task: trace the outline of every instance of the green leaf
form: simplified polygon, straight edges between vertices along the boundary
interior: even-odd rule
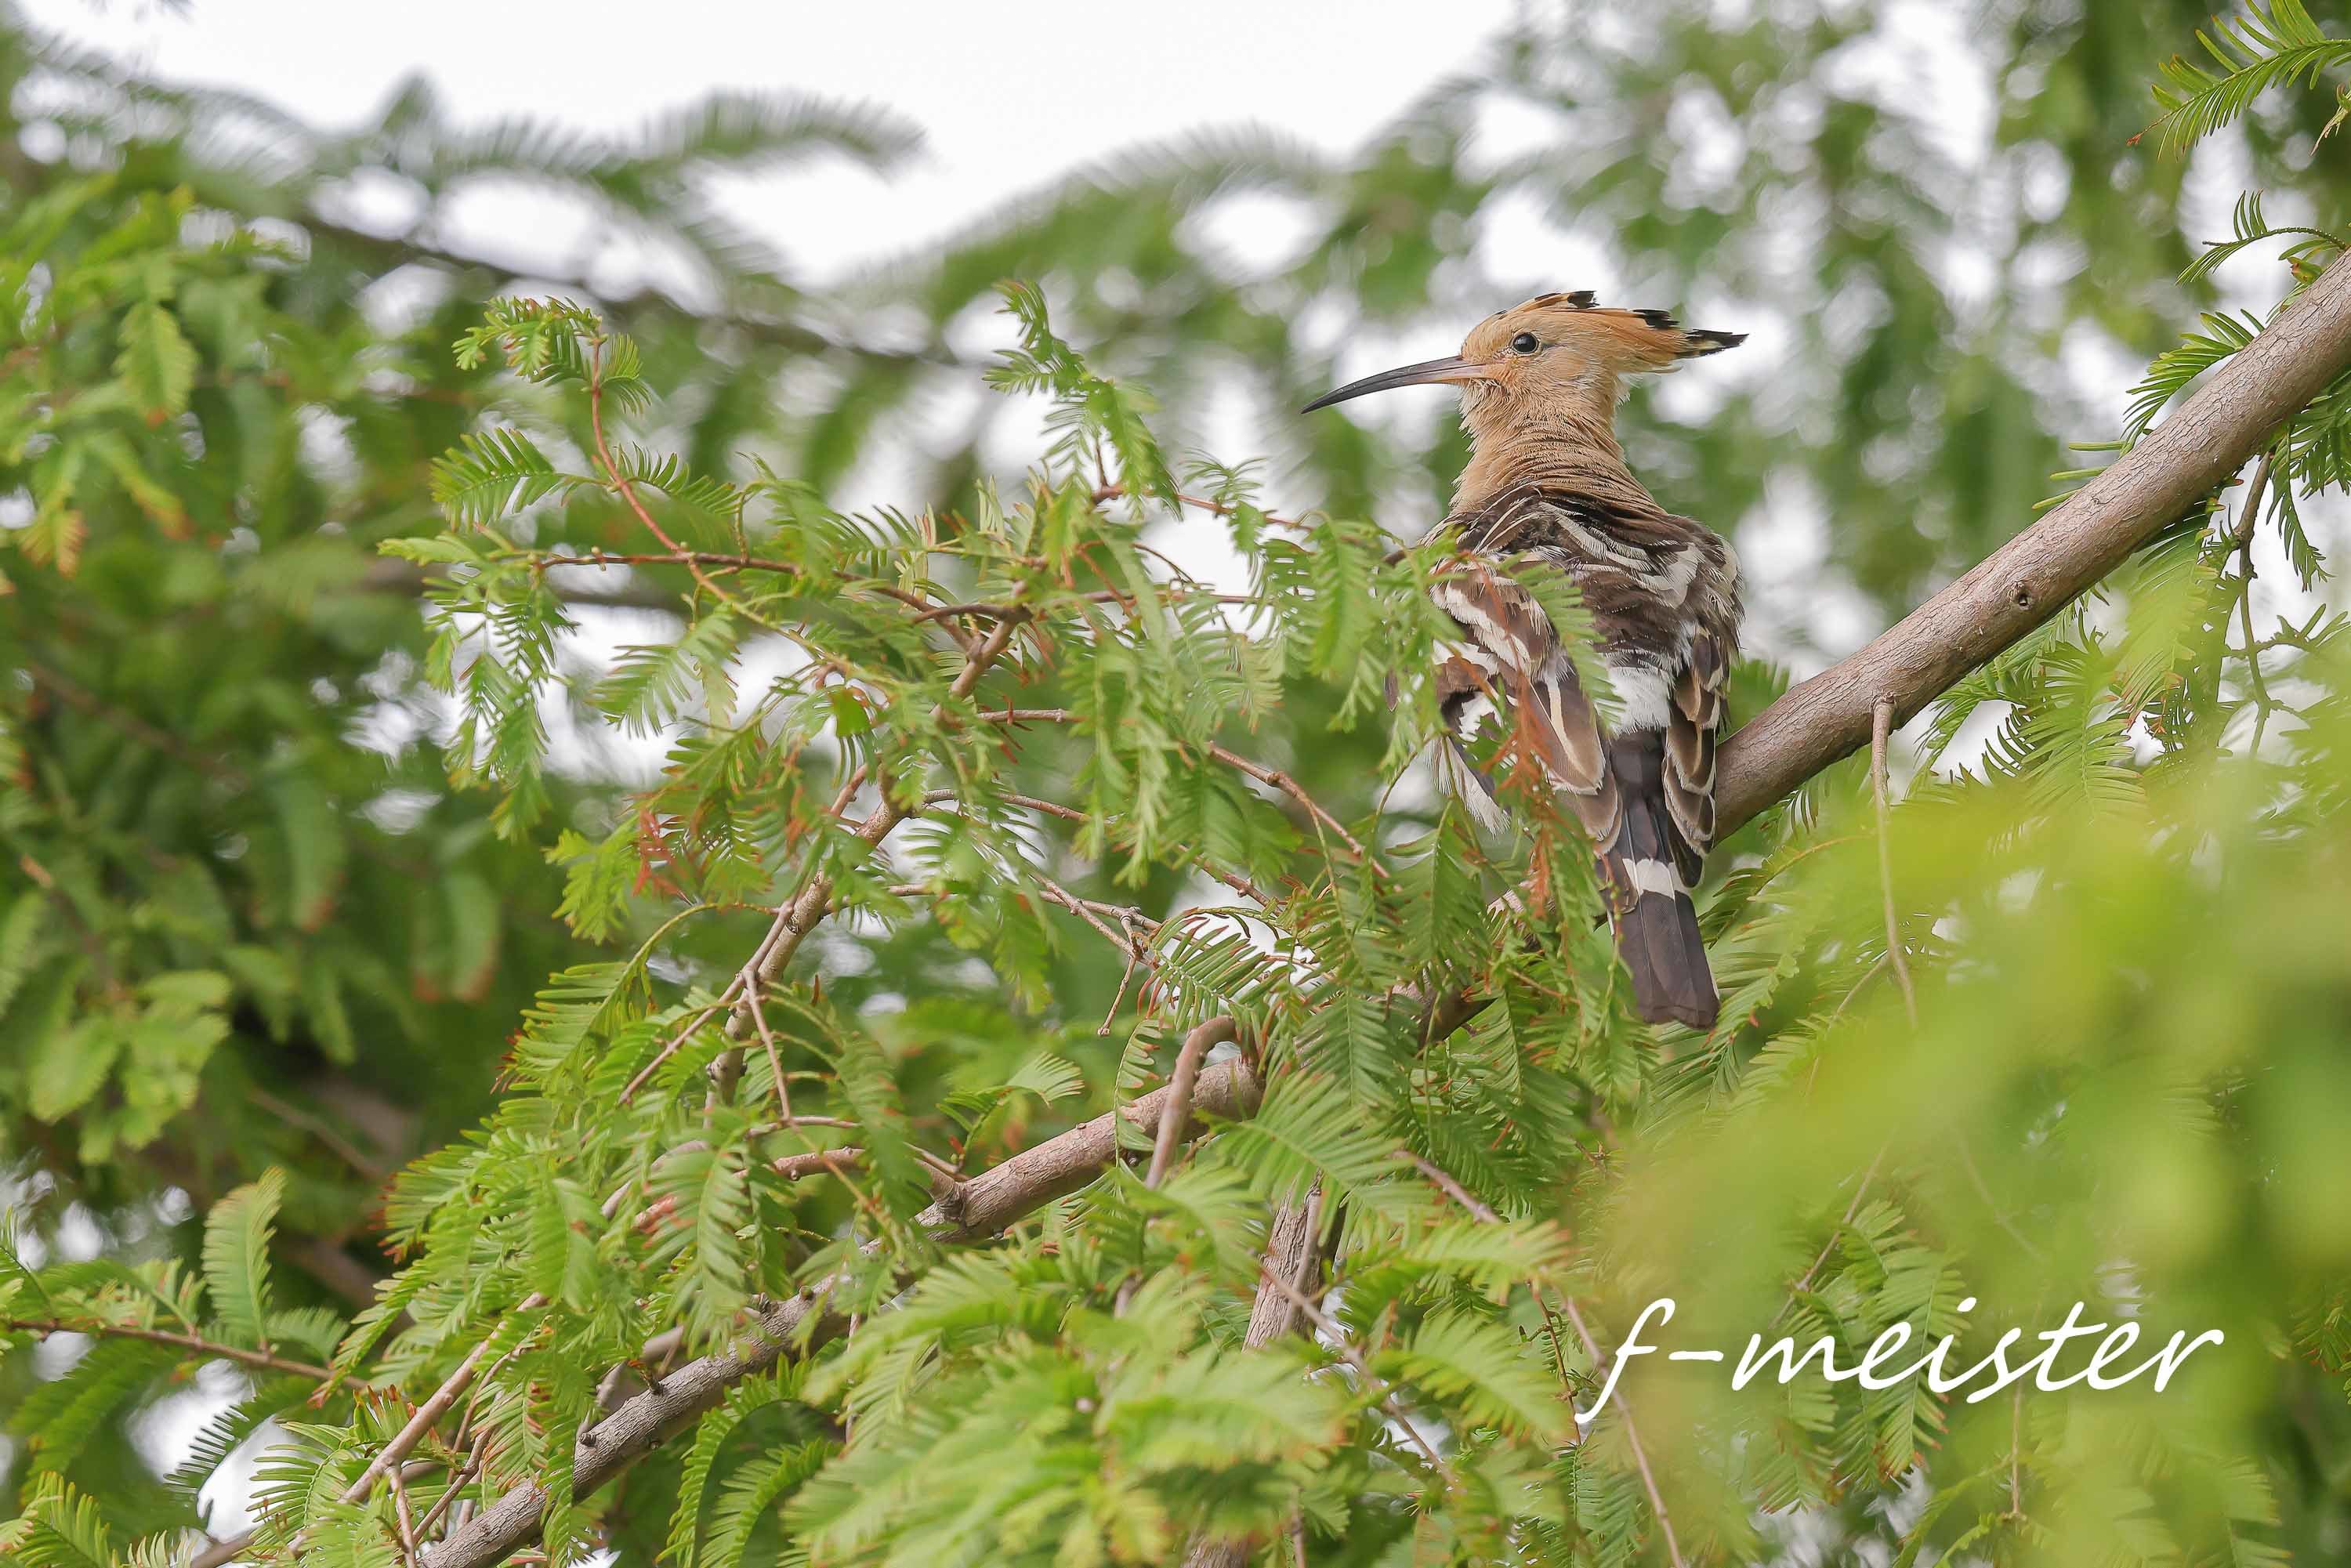
[[[115,1568],[109,1534],[95,1500],[79,1492],[59,1476],[43,1476],[34,1486],[19,1517],[0,1527],[0,1552],[25,1568]]]
[[[2304,81],[2314,86],[2324,70],[2351,61],[2351,39],[2331,39],[2320,31],[2299,0],[2273,0],[2266,8],[2257,0],[2248,0],[2242,15],[2233,18],[2215,18],[2210,34],[2199,30],[2195,39],[2221,68],[2218,75],[2177,55],[2159,68],[2168,84],[2152,89],[2164,112],[2154,129],[2166,152],[2175,155],[2242,115],[2261,94],[2273,87]]]
[[[212,1312],[233,1343],[266,1349],[269,1317],[269,1250],[273,1223],[285,1186],[284,1172],[273,1167],[254,1182],[236,1188],[215,1204],[206,1221],[201,1255]]]
[[[1573,1416],[1539,1349],[1502,1324],[1459,1312],[1432,1314],[1401,1348],[1374,1356],[1374,1367],[1384,1375],[1397,1377],[1463,1411],[1475,1422],[1552,1441],[1565,1435]]]
[[[692,624],[676,639],[667,643],[622,647],[612,674],[599,686],[595,700],[598,707],[632,734],[653,735],[679,716],[697,695],[708,695],[713,705],[712,722],[725,723],[731,706],[733,685],[726,670],[740,637],[732,617],[718,611]]]
[[[29,1109],[40,1120],[55,1123],[82,1108],[96,1095],[124,1047],[125,1037],[114,1019],[103,1014],[83,1017],[64,1029],[48,1032],[37,1041],[28,1069]]]
[[[197,352],[183,336],[172,312],[161,301],[150,300],[134,306],[125,314],[119,333],[120,350],[114,371],[130,388],[137,405],[153,423],[179,413],[186,409],[198,363]]]
[[[584,477],[559,473],[534,443],[518,429],[505,427],[463,435],[458,449],[434,461],[429,492],[453,523],[462,527],[483,527],[520,510],[561,489],[593,483]]]

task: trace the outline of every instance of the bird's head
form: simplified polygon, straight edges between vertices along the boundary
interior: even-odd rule
[[[1328,392],[1301,412],[1310,412],[1374,392],[1432,383],[1454,384],[1461,389],[1464,421],[1476,439],[1517,430],[1572,423],[1609,431],[1624,375],[1671,371],[1681,361],[1720,351],[1744,341],[1745,334],[1684,329],[1666,311],[1600,308],[1588,291],[1543,295],[1483,319],[1469,332],[1458,354],[1372,375]]]

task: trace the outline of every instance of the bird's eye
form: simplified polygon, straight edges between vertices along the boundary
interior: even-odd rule
[[[1521,332],[1513,339],[1510,346],[1514,351],[1521,355],[1531,355],[1541,346],[1536,335],[1531,332]]]

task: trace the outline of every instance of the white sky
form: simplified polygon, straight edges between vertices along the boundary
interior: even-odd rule
[[[1195,0],[1177,9],[1092,0],[1016,0],[1010,4],[679,1],[650,10],[641,0],[413,0],[400,5],[321,5],[312,0],[17,0],[28,19],[162,79],[237,87],[328,128],[360,123],[409,75],[425,74],[456,118],[478,123],[522,114],[586,130],[623,130],[716,89],[797,89],[885,107],[924,131],[925,151],[888,180],[837,162],[723,186],[716,193],[738,222],[770,240],[801,277],[819,284],[904,255],[1101,157],[1201,130],[1254,124],[1337,152],[1351,148],[1446,75],[1474,67],[1489,39],[1537,0]],[[1866,640],[1877,615],[1826,567],[1829,532],[1809,499],[1784,496],[1759,517],[1713,520],[1738,528],[1750,579],[1750,640],[1806,674]],[[1945,155],[1972,164],[1989,147],[1993,92],[1954,9],[1932,0],[1887,0],[1876,28],[1840,53],[1840,89],[1886,103],[1931,99]],[[1516,201],[1481,215],[1477,252],[1489,277],[1607,288],[1619,283],[1603,253]],[[507,194],[458,204],[448,239],[526,271],[569,253],[580,217],[552,200]],[[2069,351],[2068,375],[2117,418],[2139,361],[2111,345],[2088,341]],[[1241,199],[1214,223],[1215,239],[1241,252],[1279,253],[1289,242],[1284,213]],[[1276,452],[1259,410],[1236,403],[1200,434],[1227,459]],[[1369,333],[1345,346],[1343,375],[1449,347],[1442,332],[1426,343]],[[1705,382],[1767,376],[1784,339],[1767,314],[1732,323],[1756,335],[1746,354]],[[2266,253],[2222,268],[2230,304],[2266,308],[2276,291]],[[2192,183],[2217,237],[2241,180],[2200,154]],[[884,450],[850,478],[840,499],[853,507],[896,495],[903,475]],[[2283,561],[2264,558],[2257,601],[2273,614],[2307,601],[2281,580]],[[1970,298],[1970,257],[1957,245],[1944,265],[1955,298]],[[1481,127],[1489,155],[1513,140],[1507,124]],[[1350,414],[1372,423],[1424,412],[1400,407]],[[1700,402],[1721,389],[1694,381],[1683,392]],[[1432,518],[1396,517],[1390,527],[1412,534]],[[1214,579],[1217,562],[1186,562]]]
[[[657,6],[608,0],[414,0],[400,5],[319,4],[319,0],[197,0],[184,11],[143,0],[19,0],[28,19],[163,79],[243,88],[326,128],[359,123],[410,73],[427,73],[457,115],[485,120],[525,113],[582,128],[625,128],[716,89],[800,90],[886,106],[926,132],[925,154],[888,183],[844,167],[778,178],[747,189],[737,217],[772,239],[807,273],[823,278],[903,253],[1099,155],[1207,126],[1258,123],[1336,151],[1351,146],[1446,73],[1467,66],[1517,10],[1512,0],[1189,0],[1181,7],[1147,7],[1105,0],[1019,0],[1007,4],[675,1]]]

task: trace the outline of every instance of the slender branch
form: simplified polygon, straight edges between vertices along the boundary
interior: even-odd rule
[[[1434,1470],[1443,1472],[1445,1461],[1412,1420],[1391,1386],[1374,1374],[1362,1353],[1346,1336],[1343,1328],[1321,1311],[1303,1292],[1268,1264],[1260,1263],[1263,1282],[1290,1301],[1303,1317],[1332,1343],[1332,1347],[1366,1382],[1384,1385],[1380,1396],[1381,1406],[1404,1430]]]
[[[2256,719],[2247,755],[2257,755],[2273,705],[2261,666],[2260,649],[2253,627],[2252,603],[2255,570],[2252,556],[2252,537],[2259,521],[2259,511],[2271,476],[2276,454],[2274,448],[2264,453],[2249,485],[2233,538],[2241,566],[2238,601],[2250,687],[2255,705]]]
[[[1205,1021],[1187,1033],[1179,1049],[1167,1088],[1166,1097],[1159,1116],[1153,1155],[1144,1180],[1145,1187],[1157,1189],[1170,1166],[1190,1111],[1195,1082],[1203,1058],[1214,1044],[1233,1040],[1238,1032],[1233,1020],[1226,1015]],[[1114,1314],[1123,1316],[1139,1282],[1131,1277],[1121,1284],[1115,1298]]]
[[[1406,1147],[1399,1152],[1447,1196],[1481,1222],[1490,1224],[1503,1223],[1499,1214],[1484,1202],[1467,1190],[1447,1172]]]
[[[746,992],[773,980],[786,969],[805,936],[831,912],[833,880],[818,875],[779,910],[767,937],[737,978]],[[998,621],[969,655],[948,692],[948,703],[966,699],[1008,645],[1019,629],[1017,621]],[[728,1099],[742,1073],[743,1051],[739,1042],[752,1030],[754,1019],[746,1000],[738,1000],[725,1027],[731,1044],[708,1068],[715,1095]],[[855,836],[870,848],[876,846],[920,807],[903,807],[893,801],[886,786],[874,810],[855,831]],[[645,1076],[642,1073],[623,1094],[624,1100]],[[945,702],[933,711],[934,721],[944,716]]]
[[[819,1174],[837,1174],[845,1169],[857,1168],[864,1163],[864,1152],[860,1146],[849,1145],[778,1157],[768,1167],[784,1181],[795,1181]]]
[[[486,1456],[489,1432],[486,1427],[476,1433],[465,1460],[452,1477],[441,1498],[435,1501],[417,1527],[420,1535],[429,1536],[444,1514],[454,1507],[465,1488],[479,1472]]]
[[[1634,1416],[1620,1383],[1612,1395],[1628,1448],[1631,1453],[1675,1568],[1685,1568],[1685,1560],[1680,1552],[1669,1515],[1638,1433]],[[1607,1362],[1572,1298],[1561,1292],[1561,1305],[1597,1371],[1604,1373]]]
[[[1311,819],[1337,836],[1357,859],[1365,861],[1378,878],[1385,881],[1388,874],[1384,867],[1370,857],[1361,842],[1316,802],[1290,774],[1256,763],[1213,742],[1208,748],[1214,758],[1292,798],[1309,815]]]
[[[1773,1327],[1793,1308],[1798,1298],[1807,1291],[1834,1249],[1840,1234],[1852,1224],[1866,1196],[1887,1151],[1887,1145],[1882,1145],[1863,1174],[1839,1222],[1803,1271],[1791,1286],[1788,1295],[1776,1311],[1767,1328]]]
[[[1290,775],[1241,756],[1218,744],[1210,743],[1207,748],[1212,758],[1282,792],[1295,800],[1314,822],[1336,835],[1356,858],[1369,861],[1375,873],[1384,881],[1387,871],[1371,859],[1362,843],[1305,791]],[[1078,724],[1080,716],[1067,708],[1006,708],[983,711],[983,718],[1008,726],[1025,723]]]
[[[745,1342],[681,1366],[580,1434],[575,1449],[573,1495],[586,1497],[722,1401],[730,1387],[774,1364],[789,1347],[833,1338],[848,1325],[827,1307],[831,1282],[827,1279],[784,1301],[768,1301],[755,1309]],[[964,1182],[917,1218],[936,1242],[977,1241],[1095,1179],[1118,1155],[1118,1120],[1155,1127],[1172,1091],[1165,1088],[1089,1121]],[[431,1552],[432,1568],[491,1568],[532,1537],[549,1502],[544,1489],[526,1483],[513,1488]],[[1199,1075],[1193,1095],[1193,1116],[1240,1117],[1254,1113],[1260,1089],[1244,1061],[1220,1063]]]
[[[1188,855],[1185,862],[1262,906],[1270,907],[1276,901],[1244,876],[1216,865],[1198,854]],[[1088,813],[1060,802],[1015,792],[1005,792],[996,798],[1008,804],[1028,809],[1079,825],[1090,824],[1093,820]],[[951,804],[960,807],[961,796],[954,789],[935,789],[925,794],[923,804],[926,811]],[[1122,820],[1114,816],[1104,819],[1104,826],[1114,834]],[[987,716],[1001,720],[1003,713]]]
[[[1071,913],[1102,936],[1129,961],[1156,962],[1134,935],[1131,926],[1138,923],[1152,930],[1160,924],[1144,914],[1139,907],[1112,905],[1081,897],[1031,866],[1025,869],[1040,893],[1049,901]],[[1104,915],[1120,922],[1116,930],[1105,922]]]
[[[1903,945],[1895,896],[1890,841],[1887,763],[1894,705],[1890,698],[1881,698],[1874,705],[1870,772],[1875,807],[1879,872],[1887,956],[1902,994],[1908,1020],[1914,1030],[1918,1023],[1916,995]]]
[[[1237,1028],[1232,1019],[1222,1016],[1207,1020],[1188,1032],[1179,1049],[1158,1122],[1153,1155],[1144,1181],[1147,1187],[1157,1188],[1168,1170],[1190,1113],[1194,1086],[1203,1057],[1213,1045],[1232,1041],[1237,1036]]]
[[[1224,516],[1236,515],[1238,507],[1178,491],[1174,498],[1182,505]],[[1127,497],[1130,493],[1124,486],[1106,483],[1096,489],[1091,497],[1096,503]],[[1295,520],[1260,512],[1267,523],[1288,529],[1302,530],[1306,525]]]
[[[593,449],[600,467],[632,514],[689,572],[696,583],[721,603],[742,612],[742,606],[707,574],[695,553],[686,550],[661,527],[640,499],[631,480],[621,472],[610,451],[602,421],[602,371],[600,346],[589,377],[587,390]]]
[[[27,658],[18,661],[36,684],[71,706],[153,749],[172,757],[210,779],[242,790],[252,787],[249,778],[233,765],[186,745],[180,737],[93,693],[62,673],[38,660]]]
[[[75,1322],[53,1318],[35,1319],[10,1317],[0,1321],[7,1331],[47,1334],[64,1333],[135,1340],[176,1347],[204,1356],[234,1362],[252,1367],[326,1381],[335,1375],[329,1368],[261,1351],[221,1343],[192,1334],[141,1326],[102,1322]]]
[[[248,1530],[231,1536],[218,1539],[198,1552],[189,1559],[187,1568],[221,1568],[246,1555],[258,1535],[257,1530]]]
[[[353,1504],[364,1499],[376,1479],[404,1459],[472,1385],[495,1335],[477,1343],[460,1364],[425,1402],[345,1491],[341,1500]],[[509,1316],[539,1309],[548,1303],[544,1296],[533,1291],[510,1310]]]
[[[1631,1408],[1620,1385],[1612,1394],[1625,1438],[1675,1568],[1684,1568],[1684,1563],[1667,1508],[1638,1434]],[[1415,1155],[1408,1156],[1442,1190],[1483,1223],[1499,1223],[1499,1216],[1440,1168]],[[1590,1357],[1596,1373],[1604,1373],[1607,1362],[1573,1299],[1561,1291],[1560,1305]]]

